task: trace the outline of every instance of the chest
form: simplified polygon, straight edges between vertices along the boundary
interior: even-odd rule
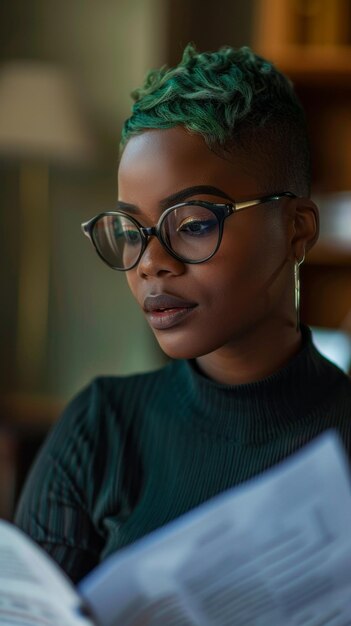
[[[202,435],[191,437],[188,433],[178,442],[179,446],[162,445],[156,440],[148,450],[139,453],[138,460],[131,460],[128,487],[119,492],[122,503],[109,498],[109,506],[101,513],[103,518],[99,521],[103,526],[106,539],[102,559],[119,549],[137,540],[190,510],[221,492],[242,482],[261,472],[272,463],[272,451],[237,445],[230,441],[216,440]],[[138,468],[136,475],[131,479],[130,474]],[[132,484],[135,493],[129,492]]]

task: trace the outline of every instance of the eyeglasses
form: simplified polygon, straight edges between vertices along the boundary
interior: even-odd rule
[[[104,212],[82,224],[83,233],[91,240],[98,254],[105,263],[115,270],[126,271],[135,267],[141,258],[151,237],[156,236],[166,251],[175,258],[185,263],[192,264],[202,263],[208,260],[215,254],[219,247],[222,239],[224,220],[231,215],[239,211],[261,204],[276,201],[283,197],[296,198],[296,195],[290,192],[282,192],[277,194],[243,202],[220,204],[197,200],[180,203],[165,210],[156,225],[151,227],[144,227],[133,217],[121,211]]]

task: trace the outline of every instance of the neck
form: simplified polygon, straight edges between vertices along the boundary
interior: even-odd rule
[[[219,383],[235,385],[255,382],[269,376],[285,365],[299,351],[301,344],[301,332],[290,326],[279,326],[275,321],[245,333],[233,339],[231,343],[211,353],[197,358],[196,362],[200,370],[209,378]]]

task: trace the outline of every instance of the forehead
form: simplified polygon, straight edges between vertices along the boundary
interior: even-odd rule
[[[191,133],[180,126],[165,130],[148,130],[130,139],[127,144],[122,155],[118,172],[119,199],[134,204],[157,201],[184,188],[199,185],[210,185],[221,188],[233,199],[239,198],[262,192],[262,187],[257,176],[257,166],[251,165],[249,156],[245,156],[243,152],[233,150],[228,159],[217,155],[209,149],[204,140],[199,134]]]

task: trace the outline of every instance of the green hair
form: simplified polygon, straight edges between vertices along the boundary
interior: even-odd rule
[[[303,195],[309,195],[310,175],[310,158],[304,113],[290,80],[275,68],[273,64],[252,52],[247,46],[237,49],[222,47],[216,52],[197,53],[194,44],[187,44],[181,62],[174,68],[163,67],[149,72],[142,86],[132,93],[134,103],[131,116],[126,120],[122,130],[121,151],[130,138],[148,129],[165,129],[181,125],[191,132],[201,134],[209,148],[214,151],[229,151],[234,146],[255,148],[255,152],[268,158],[272,165],[274,156],[274,168],[275,178],[289,185],[291,190]]]

